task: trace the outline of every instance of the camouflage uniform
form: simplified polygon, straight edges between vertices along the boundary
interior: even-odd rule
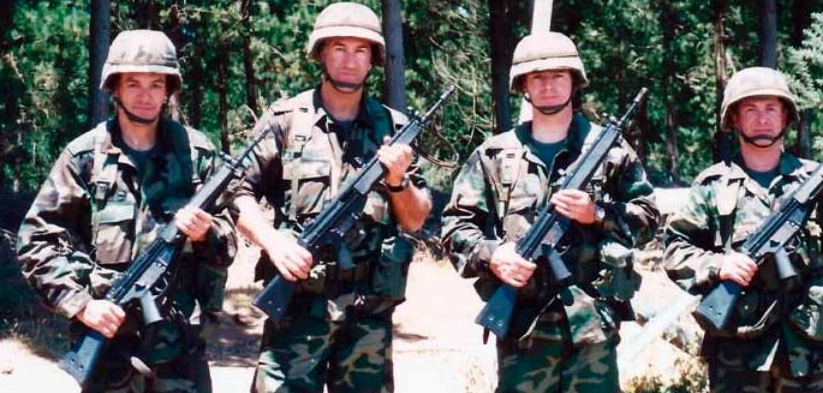
[[[67,318],[73,318],[90,300],[103,298],[113,281],[155,238],[160,230],[215,170],[215,148],[203,134],[171,120],[161,119],[158,126],[157,147],[147,161],[142,178],[138,177],[134,162],[126,155],[117,119],[110,119],[72,141],[59,156],[20,228],[17,249],[24,274],[46,305]],[[214,319],[213,313],[221,310],[226,271],[237,248],[231,221],[225,208],[218,208],[206,241],[199,243],[187,242],[178,261],[178,272],[168,291],[167,320],[150,329],[142,329],[139,315],[128,313],[128,317],[104,352],[87,391],[130,392],[207,392],[212,390],[205,355],[205,342],[200,336],[202,324]],[[152,368],[153,377],[141,376],[130,364],[130,356],[137,356]],[[71,326],[72,340],[77,339],[85,326],[75,319]],[[143,31],[122,32],[117,38],[125,39],[148,34]]]
[[[286,317],[280,322],[267,321],[255,383],[255,391],[322,391],[325,381],[333,391],[392,391],[391,348],[392,326],[391,315],[395,306],[404,300],[406,274],[414,247],[400,232],[392,216],[386,189],[382,185],[369,194],[362,218],[346,238],[346,246],[357,266],[351,271],[338,270],[334,255],[326,255],[313,267],[309,279],[300,281]],[[279,102],[270,107],[281,130],[262,142],[254,152],[255,158],[237,195],[264,196],[275,208],[274,226],[297,237],[303,224],[318,214],[323,208],[357,173],[362,163],[374,157],[385,135],[392,135],[405,121],[404,116],[366,97],[353,129],[343,134],[319,103],[319,90],[310,90],[290,99]],[[268,280],[275,274],[273,266],[266,257],[258,263],[257,278]],[[423,178],[413,174],[412,181],[418,188],[426,187]]]
[[[619,391],[615,348],[618,340],[618,322],[633,317],[628,301],[639,284],[638,277],[632,270],[633,257],[629,249],[650,240],[660,218],[652,199],[652,188],[635,153],[624,141],[610,150],[604,162],[584,191],[607,212],[600,225],[572,224],[559,250],[573,275],[575,285],[560,289],[549,285],[544,261],[535,261],[538,265],[533,276],[519,292],[507,337],[498,340],[498,392],[542,392],[549,391],[594,392]],[[531,122],[523,123],[513,130],[492,137],[475,150],[464,165],[455,182],[451,199],[443,213],[443,242],[452,260],[463,277],[479,277],[474,286],[485,301],[501,283],[488,267],[496,247],[505,242],[516,242],[523,236],[541,208],[559,188],[563,172],[591,142],[600,129],[580,114],[575,114],[567,134],[568,147],[560,151],[551,163],[544,163],[529,147]],[[557,67],[567,69],[569,64],[553,64],[538,56],[530,56],[542,64],[522,63],[513,68],[513,90],[520,74]],[[517,48],[535,37],[540,42],[572,41],[556,32],[553,37],[531,36],[523,39]],[[578,81],[585,82],[585,74],[577,72]],[[562,61],[572,60],[567,52]]]
[[[252,392],[322,392],[325,384],[331,392],[393,392],[392,347],[392,314],[395,306],[403,301],[408,268],[413,252],[413,245],[399,227],[393,216],[386,185],[381,182],[369,195],[361,218],[345,237],[345,246],[355,263],[355,268],[347,270],[337,269],[337,256],[328,251],[316,256],[308,279],[299,281],[285,317],[279,321],[266,320],[258,364]],[[345,187],[352,181],[363,165],[375,156],[385,137],[393,135],[406,121],[406,117],[363,94],[359,115],[346,127],[339,124],[324,110],[318,88],[278,102],[268,108],[279,128],[254,149],[254,159],[236,196],[251,195],[258,199],[264,197],[274,208],[274,225],[277,230],[297,238],[305,223],[315,217]],[[372,64],[380,64],[385,52],[379,19],[368,7],[352,3],[334,3],[324,9],[318,17],[307,46],[308,57],[319,61],[318,53],[325,39],[336,37],[356,37],[370,42],[373,47]],[[263,253],[255,276],[268,282],[277,273],[272,261]],[[409,170],[411,183],[425,191],[425,183],[413,162]]]
[[[789,248],[791,261],[802,279],[792,287],[779,283],[772,260],[759,265],[758,272],[736,303],[730,329],[722,331],[706,331],[701,352],[708,362],[711,392],[823,392],[823,325],[819,308],[823,305],[823,267],[821,263],[821,210],[816,206],[797,240]],[[686,205],[668,220],[664,241],[666,269],[671,279],[693,294],[705,295],[720,282],[718,275],[722,254],[739,247],[775,209],[781,198],[791,194],[816,167],[815,163],[783,153],[778,168],[778,174],[766,190],[747,174],[741,157],[714,165],[705,170],[695,179]],[[787,107],[795,119],[797,111],[787,88],[770,91],[761,86],[734,92],[746,78],[772,77],[777,71],[751,68],[739,72],[729,81],[723,107],[724,128],[729,129],[727,112],[730,106],[746,96],[759,95],[776,95],[788,101]]]

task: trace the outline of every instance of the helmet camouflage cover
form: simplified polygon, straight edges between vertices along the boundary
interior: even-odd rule
[[[373,57],[373,63],[382,64],[385,58],[385,43],[379,18],[371,9],[364,5],[350,2],[339,2],[327,6],[318,16],[315,23],[306,48],[308,56],[318,61],[320,49],[324,40],[333,37],[351,37],[364,39],[372,43],[378,55]]]
[[[732,128],[730,119],[731,108],[745,98],[757,96],[774,96],[782,100],[786,109],[789,113],[789,123],[797,121],[799,117],[799,110],[795,99],[789,89],[787,79],[781,72],[771,68],[761,67],[749,67],[735,73],[730,79],[725,87],[723,100],[721,106],[721,129],[729,132]]]
[[[557,32],[546,32],[529,35],[520,40],[515,49],[510,74],[510,90],[516,93],[521,91],[522,77],[533,72],[552,70],[570,70],[575,77],[575,81],[581,86],[585,86],[588,82],[582,61],[579,56],[576,46],[569,37]]]
[[[163,32],[148,30],[129,30],[119,33],[110,46],[107,58],[103,68],[100,89],[110,92],[113,90],[114,76],[121,73],[156,73],[169,75],[169,94],[173,94],[181,88],[182,80],[175,48],[172,42]]]

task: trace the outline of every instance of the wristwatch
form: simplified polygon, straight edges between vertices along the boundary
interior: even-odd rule
[[[410,182],[410,177],[406,174],[405,173],[399,185],[395,186],[390,185],[388,182],[386,182],[387,190],[392,193],[398,193],[404,191],[409,186]]]

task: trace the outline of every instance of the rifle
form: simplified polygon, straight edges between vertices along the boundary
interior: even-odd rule
[[[159,230],[157,238],[134,261],[123,274],[116,279],[104,298],[123,308],[133,306],[136,301],[141,309],[143,322],[147,326],[162,320],[162,315],[158,307],[159,301],[164,294],[175,274],[175,261],[187,237],[176,227],[176,220],[172,220]],[[237,159],[222,155],[224,163],[192,197],[186,205],[190,207],[196,207],[207,211],[212,208],[215,201],[232,180],[241,176],[245,169],[243,162],[255,146],[272,130],[268,126],[241,152]],[[91,329],[86,329],[72,349],[61,359],[59,366],[77,380],[84,388],[93,374],[107,339],[100,333]],[[255,132],[264,122],[260,121],[255,128]]]
[[[330,247],[337,251],[339,267],[344,270],[354,268],[354,263],[343,243],[344,236],[358,221],[366,202],[368,194],[374,185],[384,177],[386,171],[375,156],[367,163],[349,186],[344,189],[304,228],[297,241],[299,245],[309,251],[316,262],[322,250]],[[280,320],[285,314],[293,295],[296,283],[283,279],[281,275],[276,275],[254,299],[253,304],[275,321]],[[416,115],[391,139],[390,144],[411,144],[429,123],[433,115],[445,102],[455,90],[455,86],[449,86],[432,106],[422,116]]]
[[[823,163],[780,205],[779,210],[769,216],[740,247],[739,252],[749,257],[760,265],[772,255],[778,278],[781,282],[795,278],[797,274],[784,248],[802,228],[809,215],[814,204],[823,190]],[[723,280],[702,299],[692,316],[704,330],[723,330],[728,327],[735,304],[742,291],[741,285],[733,281]]]
[[[548,270],[549,284],[564,287],[572,284],[573,277],[556,249],[571,224],[569,219],[556,211],[553,203],[549,202],[540,212],[538,217],[516,246],[516,253],[528,261],[537,261],[545,258]],[[561,184],[560,189],[582,189],[590,180],[599,167],[614,143],[620,139],[621,130],[634,113],[648,92],[647,88],[642,88],[622,117],[618,120],[610,118],[589,149],[582,154],[569,168],[568,175]],[[474,322],[493,332],[499,338],[504,338],[509,328],[517,296],[517,288],[503,283],[494,293]]]

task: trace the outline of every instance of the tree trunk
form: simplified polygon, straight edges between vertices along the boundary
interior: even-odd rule
[[[714,110],[716,126],[715,133],[716,137],[712,140],[716,140],[721,134],[721,124],[720,111],[725,87],[727,79],[726,69],[727,70],[725,43],[726,37],[724,27],[724,22],[726,15],[727,5],[726,0],[715,0],[713,10],[713,18],[714,32],[713,36],[715,64],[715,87],[716,97]],[[721,145],[717,143],[713,143],[712,149],[713,161],[718,163],[722,158],[723,152],[720,151]]]
[[[90,128],[107,118],[108,114],[106,95],[100,88],[102,70],[104,65],[111,39],[111,0],[91,0],[90,5],[89,58],[89,69],[88,74],[89,86],[88,115],[87,127]]]
[[[812,3],[808,0],[794,0],[792,6],[792,17],[793,21],[792,25],[791,42],[794,47],[800,47],[803,39],[803,32],[811,23]],[[798,133],[795,144],[792,149],[795,155],[805,158],[813,159],[812,149],[811,124],[814,120],[814,116],[811,110],[806,109],[800,112],[800,119],[797,126]]]
[[[170,9],[169,20],[169,26],[167,34],[175,47],[177,51],[178,59],[186,55],[181,52],[186,43],[186,36],[183,32],[182,24],[180,24],[179,9],[184,6],[179,4],[179,0],[174,0]],[[181,109],[181,96],[182,92],[178,91],[169,97],[167,108],[168,113],[170,118],[179,122],[184,122]],[[184,84],[181,90],[187,88]]]
[[[509,100],[509,91],[508,87],[512,53],[513,30],[508,11],[510,7],[509,1],[501,0],[488,0],[489,14],[489,35],[491,50],[492,84],[492,96],[494,104],[494,119],[495,123],[493,133],[498,134],[511,128],[511,106]]]
[[[204,66],[205,45],[203,37],[203,32],[204,28],[201,22],[195,21],[192,17],[186,20],[186,26],[188,33],[188,40],[191,44],[190,60],[186,62],[184,71],[185,81],[185,87],[183,91],[184,100],[180,100],[185,104],[185,119],[187,124],[192,127],[198,129],[201,127],[203,99],[204,95],[204,80],[206,77]]]
[[[132,14],[132,17],[139,29],[160,30],[159,17],[159,9],[155,3],[155,0],[139,0],[135,2]]]
[[[679,167],[679,152],[677,139],[679,123],[678,110],[678,99],[679,93],[677,87],[675,56],[665,56],[663,60],[663,93],[665,105],[665,117],[664,124],[666,136],[667,167],[672,182],[676,184],[681,182]],[[678,22],[677,13],[668,1],[657,1],[659,12],[659,21],[661,26],[676,26]],[[672,28],[665,28],[662,35],[662,45],[665,53],[672,53],[676,31]]]
[[[406,108],[405,87],[405,65],[402,16],[402,5],[400,0],[382,0],[382,27],[386,42],[386,62],[385,66],[386,82],[386,104],[391,107],[404,112]]]
[[[759,17],[760,25],[758,31],[759,42],[758,61],[761,66],[772,68],[776,68],[777,58],[777,9],[775,0],[759,0]]]
[[[230,153],[230,143],[228,125],[228,106],[227,102],[228,84],[228,52],[226,47],[222,47],[217,57],[217,83],[219,112],[220,132],[221,150],[226,153]]]
[[[2,85],[0,85],[0,118],[5,119],[4,125],[0,127],[3,132],[0,132],[0,160],[4,165],[8,165],[16,170],[17,160],[15,160],[13,155],[15,143],[15,136],[22,133],[19,126],[14,126],[10,125],[19,117],[18,104],[19,97],[13,93],[14,89],[10,80],[4,80]],[[7,32],[13,27],[12,23],[17,1],[12,0],[5,2],[0,2],[0,53],[4,54],[11,50],[11,44],[7,39]],[[0,168],[0,190],[6,189],[8,181],[4,175],[4,171]],[[4,63],[11,62],[12,56],[0,56],[0,60]],[[16,86],[20,81],[15,81]],[[11,175],[14,179],[18,176]],[[21,86],[20,91],[25,90]]]
[[[246,82],[246,104],[255,114],[259,114],[260,110],[257,99],[256,80],[254,65],[254,57],[251,48],[252,25],[250,21],[251,15],[250,11],[252,0],[240,0],[240,8],[243,26],[243,60]]]
[[[648,114],[648,100],[644,100],[638,110],[636,117],[637,139],[635,145],[633,146],[641,162],[645,165],[648,154],[649,129]]]

